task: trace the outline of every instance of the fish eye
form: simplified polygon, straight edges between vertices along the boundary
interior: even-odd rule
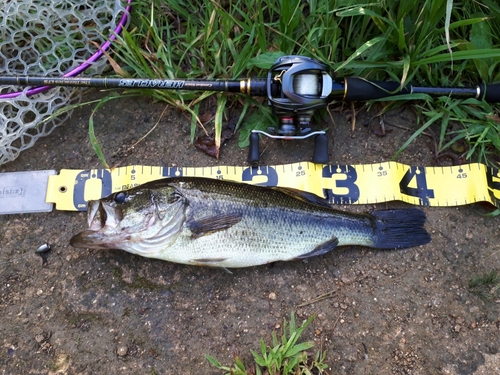
[[[176,202],[180,199],[182,198],[182,194],[181,196],[178,192],[174,192],[168,196],[167,202],[171,204]]]
[[[127,195],[125,192],[119,192],[115,194],[114,199],[115,203],[116,203],[120,204],[125,202]]]

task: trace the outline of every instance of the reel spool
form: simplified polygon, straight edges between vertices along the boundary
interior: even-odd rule
[[[332,93],[333,81],[329,73],[329,69],[327,65],[307,57],[290,55],[279,58],[271,68],[267,78],[267,90],[268,104],[272,109],[273,113],[279,117],[279,127],[269,127],[266,132],[259,130],[253,130],[250,136],[250,145],[248,161],[252,164],[257,164],[259,160],[259,134],[275,139],[298,140],[315,136],[315,149],[313,157],[313,163],[328,163],[328,140],[324,131],[312,131],[310,124],[315,110],[326,107],[330,101],[328,96]]]

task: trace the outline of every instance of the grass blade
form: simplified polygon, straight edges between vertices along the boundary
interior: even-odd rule
[[[105,168],[110,168],[105,158],[104,154],[95,134],[94,121],[94,116],[99,109],[100,108],[109,101],[111,100],[123,98],[123,95],[117,94],[112,94],[100,100],[94,109],[93,109],[89,118],[89,137],[91,145],[99,160],[104,167]]]
[[[215,138],[216,152],[216,156],[218,159],[221,143],[221,137],[223,122],[223,117],[227,100],[227,96],[223,94],[219,94],[217,97],[217,107],[214,121],[215,123]]]
[[[339,66],[333,70],[336,72],[342,69],[352,61],[360,56],[369,49],[378,43],[379,43],[385,40],[385,38],[381,37],[376,37],[366,42],[360,47],[350,56]]]

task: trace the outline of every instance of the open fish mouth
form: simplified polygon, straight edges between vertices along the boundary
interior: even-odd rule
[[[104,204],[100,201],[96,200],[88,202],[88,206],[87,221],[89,229],[78,234],[70,240],[70,244],[75,247],[88,247],[105,249],[116,248],[117,244],[131,239],[131,234],[121,229],[120,224],[123,217],[122,209]]]
[[[88,208],[87,221],[89,230],[93,231],[97,231],[102,230],[106,227],[116,229],[118,225],[123,218],[122,210],[116,207],[112,207],[108,205],[103,204],[98,200],[93,201],[88,201]]]
[[[180,231],[185,218],[182,201],[175,202],[172,206],[171,215],[166,215],[152,200],[150,209],[142,211],[139,215],[133,210],[111,203],[107,200],[88,201],[87,221],[88,229],[75,235],[70,241],[71,246],[78,247],[104,249],[122,249],[132,253],[144,255],[154,250],[159,242],[172,240]]]

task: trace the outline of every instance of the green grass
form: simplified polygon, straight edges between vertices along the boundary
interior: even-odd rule
[[[478,275],[473,278],[469,282],[469,290],[484,300],[491,300],[499,294],[500,290],[500,274],[497,270],[493,270],[489,272],[482,275]]]
[[[369,79],[390,80],[422,86],[466,86],[500,81],[500,7],[495,0],[461,1],[410,0],[402,2],[366,0],[228,0],[224,1],[164,0],[151,1],[138,0],[134,5],[131,25],[115,45],[114,58],[119,68],[115,69],[120,75],[146,78],[151,77],[208,79],[235,79],[249,76],[264,77],[277,56],[289,54],[306,55],[328,63],[336,76],[359,76]],[[499,107],[476,101],[445,98],[434,99],[420,94],[419,101],[412,102],[421,114],[419,127],[401,148],[400,152],[427,127],[432,127],[438,135],[438,153],[448,149],[457,141],[465,142],[467,147],[462,156],[469,160],[492,161],[489,156],[500,152],[499,123],[495,115]],[[212,126],[216,135],[220,133],[225,112],[229,108],[240,108],[240,146],[246,146],[249,132],[254,127],[263,128],[274,125],[273,116],[265,103],[235,95],[216,95],[218,116]],[[201,101],[215,94],[210,93],[143,90],[138,93],[169,103],[189,113],[192,119],[191,140],[200,124],[198,113]],[[386,108],[398,105],[409,98],[402,97],[389,103]],[[244,115],[251,120],[243,121]]]
[[[304,329],[311,323],[315,316],[308,318],[300,327],[296,327],[295,316],[292,312],[290,322],[284,320],[283,325],[282,334],[280,338],[273,330],[272,337],[272,345],[267,347],[263,339],[260,340],[260,352],[252,351],[254,363],[246,366],[238,356],[234,357],[234,364],[230,367],[222,365],[219,361],[208,355],[206,357],[209,362],[219,369],[224,371],[226,375],[248,375],[252,374],[259,375],[263,374],[274,375],[302,375],[321,374],[329,367],[324,363],[326,352],[318,352],[313,356],[306,352],[315,346],[312,342],[307,342],[297,343]]]

